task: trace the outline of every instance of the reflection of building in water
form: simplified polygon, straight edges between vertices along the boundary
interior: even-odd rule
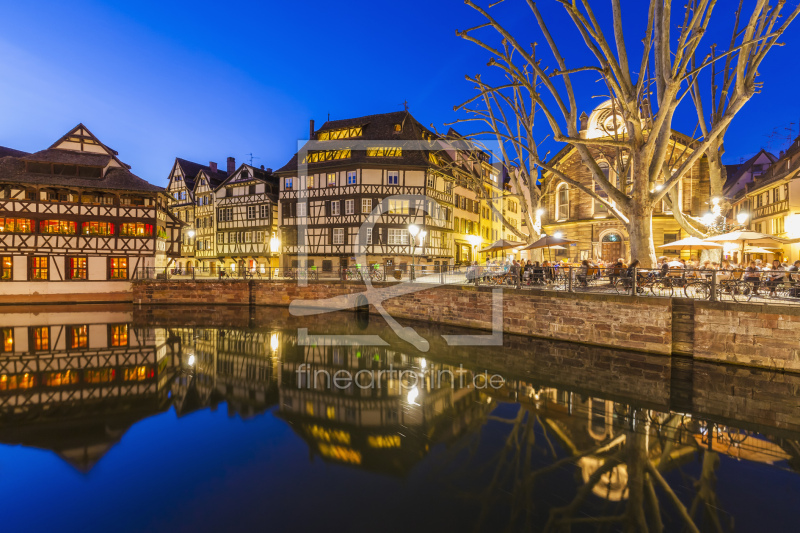
[[[592,475],[600,469],[610,457],[622,453],[631,435],[645,435],[646,456],[661,471],[667,471],[693,460],[698,452],[711,451],[738,459],[770,464],[790,460],[790,467],[797,469],[800,452],[796,440],[767,437],[756,433],[692,418],[689,414],[656,412],[652,410],[640,409],[610,400],[546,387],[536,388],[527,382],[513,381],[493,396],[519,402],[522,407],[538,417],[546,427],[556,435],[564,449],[572,455],[580,457],[576,461],[583,483],[589,483]],[[591,489],[595,495],[608,501],[619,501],[628,499],[628,463],[624,461],[603,474]]]
[[[9,313],[3,315],[2,348],[0,355],[0,441],[53,450],[77,468],[87,470],[109,450],[133,423],[168,408],[167,382],[171,374],[164,331],[152,328],[131,328],[131,313],[113,310],[101,312],[75,309],[70,313]]]
[[[402,475],[425,455],[432,444],[449,440],[480,424],[488,410],[488,398],[472,387],[472,375],[468,372],[409,356],[388,348],[343,345],[331,338],[312,346],[297,345],[296,338],[286,338],[284,344],[279,413],[309,443],[311,455],[320,455],[324,460],[359,466],[367,469]]]
[[[171,337],[179,339],[178,348],[181,371],[172,385],[176,409],[179,415],[209,406],[215,406],[221,401],[226,400],[230,414],[237,413],[246,418],[264,411],[277,401],[277,389],[276,374],[278,359],[280,333],[274,331],[206,328],[173,328],[169,330]]]

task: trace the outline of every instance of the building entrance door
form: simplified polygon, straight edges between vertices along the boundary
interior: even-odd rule
[[[601,243],[602,249],[601,251],[602,255],[602,260],[605,262],[615,262],[622,257],[622,237],[617,233],[611,233],[604,236]]]

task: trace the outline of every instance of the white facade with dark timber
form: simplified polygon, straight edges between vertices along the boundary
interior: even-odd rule
[[[267,267],[279,267],[278,224],[278,181],[268,169],[258,168],[243,164],[216,188],[216,257],[221,266],[228,271],[245,268],[265,275]]]
[[[182,231],[180,256],[175,265],[178,271],[185,272],[199,266],[209,272],[217,268],[214,240],[214,191],[232,171],[235,164],[233,158],[228,157],[228,172],[218,170],[216,162],[210,162],[208,166],[196,163],[177,157],[170,172],[167,191],[170,195],[170,211],[185,224]]]
[[[166,268],[171,258],[177,256],[180,224],[167,210],[167,198],[162,188],[152,185],[129,171],[130,167],[118,159],[116,152],[102,143],[81,123],[48,148],[31,154],[0,147],[0,301],[11,302],[59,296],[66,300],[94,299],[99,294],[123,296],[130,290],[130,281],[140,268]]]
[[[356,264],[356,253],[365,253],[367,264],[381,264],[390,269],[403,268],[412,261],[434,269],[452,263],[453,197],[453,178],[448,166],[448,156],[441,148],[437,136],[424,127],[406,111],[342,120],[328,121],[318,130],[311,129],[312,140],[288,163],[276,173],[280,178],[280,220],[282,232],[283,267],[312,266],[329,271]],[[424,239],[413,251],[408,228],[412,223],[427,233]],[[373,210],[377,214],[372,224],[365,224]]]

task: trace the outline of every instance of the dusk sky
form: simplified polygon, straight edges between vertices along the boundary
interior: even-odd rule
[[[0,82],[0,145],[30,151],[44,149],[80,121],[116,151],[137,175],[164,187],[175,156],[207,164],[211,159],[224,168],[226,156],[234,156],[239,164],[254,154],[253,164],[279,168],[292,156],[299,140],[307,136],[309,118],[319,127],[329,115],[334,119],[401,110],[406,99],[417,120],[440,128],[457,117],[451,108],[473,94],[463,75],[486,72],[487,53],[455,36],[455,31],[476,24],[476,14],[459,0],[383,2],[357,0],[344,3],[315,1],[293,2],[97,2],[78,0],[71,2],[10,3],[4,6],[5,25],[0,44],[4,67]],[[787,45],[773,50],[760,74],[765,86],[737,118],[727,138],[727,162],[736,162],[765,146],[776,152],[786,145],[786,135],[797,136],[800,105],[795,93],[800,77],[793,65],[800,50],[800,23],[795,23],[783,40]],[[622,0],[630,18],[629,47],[641,39],[641,0]],[[526,7],[500,7],[507,15],[516,10],[512,29],[532,34],[526,42],[541,39],[530,31],[533,19]],[[568,44],[573,33],[559,12],[554,19],[553,32]],[[678,126],[687,134],[693,134],[692,105],[687,101]],[[584,50],[581,42],[562,51],[578,64]],[[600,102],[582,91],[586,112]],[[728,36],[717,39],[724,49]],[[776,128],[781,137],[767,136]]]

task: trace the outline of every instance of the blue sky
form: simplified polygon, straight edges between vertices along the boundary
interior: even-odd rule
[[[306,136],[310,117],[320,126],[329,115],[335,119],[402,109],[406,99],[413,114],[426,125],[432,123],[440,128],[457,117],[451,108],[472,94],[463,74],[485,72],[487,54],[454,34],[476,22],[475,14],[459,0],[351,1],[344,4],[312,0],[300,2],[153,2],[100,2],[77,0],[70,2],[13,3],[4,6],[5,29],[0,38],[0,54],[4,66],[0,81],[0,145],[31,151],[43,149],[80,121],[115,150],[139,176],[163,186],[175,156],[206,163],[213,159],[223,168],[227,155],[242,163],[252,151],[255,164],[275,168],[282,166],[296,149],[297,140]],[[767,137],[774,129],[797,136],[800,108],[795,89],[800,79],[791,59],[800,53],[800,23],[785,35],[786,46],[773,51],[761,71],[765,87],[737,118],[727,138],[727,162],[735,162],[769,144],[776,153],[786,141]],[[533,22],[528,12],[501,6],[500,12],[517,32],[527,32]],[[642,1],[622,0],[631,25],[629,46],[636,41]],[[558,12],[552,19],[554,32],[569,42],[568,26]],[[688,104],[676,125],[688,134],[695,128]],[[577,46],[563,49],[568,59],[579,63],[584,50]],[[584,90],[581,101],[588,112],[595,103]],[[548,12],[548,2],[538,3]]]

